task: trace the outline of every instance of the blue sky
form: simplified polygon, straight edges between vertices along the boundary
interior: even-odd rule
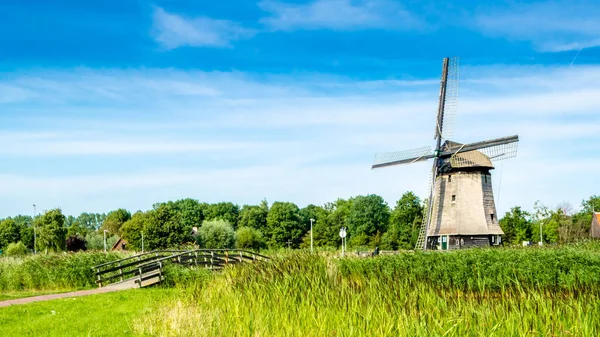
[[[228,200],[241,204],[283,200],[303,205],[370,193],[381,194],[391,206],[407,189],[426,196],[429,163],[370,171],[374,153],[432,145],[442,56],[459,56],[461,81],[455,140],[465,142],[518,134],[521,138],[518,157],[498,164],[493,176],[500,213],[517,204],[530,210],[537,199],[552,207],[566,201],[575,206],[592,194],[599,194],[600,131],[600,7],[592,1],[462,1],[460,6],[444,1],[338,0],[296,1],[32,1],[0,1],[0,217],[31,212],[33,202],[41,209],[60,207],[70,215],[85,211],[106,212],[122,206],[130,210],[149,209],[154,202],[189,197],[209,202]]]

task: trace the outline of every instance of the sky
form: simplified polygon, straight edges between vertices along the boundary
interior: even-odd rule
[[[59,207],[67,214],[106,212],[122,207],[132,211],[150,209],[153,203],[190,197],[207,202],[231,201],[241,205],[258,203],[262,200],[296,202],[300,207],[374,193],[382,196],[391,207],[408,190],[426,198],[431,162],[370,170],[375,153],[433,146],[442,57],[458,56],[461,74],[454,141],[469,142],[518,134],[520,138],[518,157],[498,162],[492,176],[497,206],[500,215],[516,204],[530,211],[537,199],[550,208],[566,202],[577,208],[583,199],[600,194],[600,8],[594,1],[460,1],[460,6],[447,1],[380,0],[244,1],[165,0],[155,1],[0,0],[0,217],[24,214]]]

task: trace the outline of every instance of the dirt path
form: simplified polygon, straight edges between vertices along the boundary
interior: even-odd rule
[[[45,295],[37,296],[22,298],[11,300],[0,301],[0,307],[7,307],[7,306],[24,304],[36,302],[45,301],[64,298],[68,298],[98,294],[117,291],[125,289],[122,288],[97,288],[99,289],[86,290],[71,292]]]

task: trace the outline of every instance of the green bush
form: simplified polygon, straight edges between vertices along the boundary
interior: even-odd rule
[[[28,251],[26,246],[20,241],[16,243],[10,243],[7,247],[5,253],[8,256],[21,256],[26,255]]]
[[[240,249],[251,249],[258,250],[264,246],[263,236],[260,230],[254,228],[248,227],[242,227],[237,230],[235,235],[236,241],[236,247]]]
[[[60,253],[44,255],[32,255],[20,258],[0,258],[0,291],[45,290],[66,290],[96,287],[94,274],[91,268],[98,264],[123,258],[123,254],[110,253],[106,254],[98,252],[83,252],[79,253]]]
[[[212,221],[205,221],[197,233],[197,241],[200,247],[211,249],[220,249],[233,248],[235,241],[235,236],[233,228],[227,221],[221,220],[214,220]]]

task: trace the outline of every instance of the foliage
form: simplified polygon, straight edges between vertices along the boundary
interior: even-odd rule
[[[264,246],[264,242],[262,233],[260,230],[250,227],[241,227],[235,232],[236,246],[239,249],[248,249],[259,250]]]
[[[87,250],[104,250],[104,233],[96,231],[91,231],[84,237],[85,245]],[[115,235],[107,235],[106,242],[107,250],[111,249],[113,245],[117,242],[119,237]]]
[[[148,217],[148,214],[143,212],[138,211],[133,215],[131,219],[124,223],[122,227],[121,226],[122,237],[128,242],[128,246],[132,249],[136,249],[140,250],[142,245],[142,232],[144,232]]]
[[[7,247],[4,253],[8,256],[22,256],[27,254],[28,253],[28,249],[27,248],[21,241],[14,243],[10,243]]]
[[[10,243],[14,243],[20,241],[21,237],[21,229],[18,225],[17,222],[10,218],[4,220],[0,222],[0,248],[7,247]]]
[[[65,250],[65,242],[67,231],[64,225],[65,217],[59,208],[47,211],[35,220],[35,225],[38,229],[36,242],[38,251],[46,250],[47,251],[61,251]]]
[[[382,249],[390,250],[403,249],[413,249],[416,243],[423,218],[423,206],[420,199],[412,192],[405,192],[402,196],[391,213],[388,230],[383,236],[382,240],[383,242]]]
[[[233,248],[235,243],[235,235],[232,227],[226,220],[214,220],[210,221],[205,221],[202,225],[197,234],[197,241],[199,246],[203,248],[214,249],[220,249]]]
[[[387,230],[390,213],[389,208],[381,196],[371,194],[366,196],[358,196],[354,198],[347,220],[348,227],[349,241],[350,245],[363,245],[367,244],[365,237],[372,237],[379,233],[383,233]]]
[[[252,264],[229,269],[209,283],[193,290],[190,298],[139,318],[134,324],[138,334],[202,336],[274,335],[303,336],[478,336],[564,335],[597,336],[600,332],[600,298],[597,293],[599,277],[596,269],[600,266],[598,255],[568,248],[553,250],[489,249],[447,253],[422,253],[364,259],[331,259],[318,255],[296,253],[274,258],[270,263]],[[224,325],[221,318],[230,314],[233,307],[237,318]],[[499,272],[501,277],[496,281],[494,272]],[[515,265],[516,275],[511,277]],[[198,329],[198,316],[202,327]]]
[[[234,229],[237,228],[239,215],[240,211],[238,206],[230,202],[219,202],[221,203],[212,204],[207,207],[204,211],[204,219],[209,220],[224,220],[233,226]]]
[[[239,227],[249,227],[257,229],[261,231],[265,230],[267,222],[268,211],[268,207],[266,205],[266,201],[263,202],[265,203],[260,206],[252,205],[244,205],[240,212],[238,224]]]
[[[69,236],[66,241],[66,247],[67,251],[73,252],[84,251],[86,250],[86,243],[85,239],[80,237],[76,235],[72,235],[74,236]]]
[[[159,249],[174,247],[178,245],[192,240],[191,233],[191,228],[187,227],[180,221],[181,215],[175,209],[164,204],[160,205],[147,213],[143,227],[145,248],[148,250]],[[141,233],[137,234],[141,236]]]
[[[95,277],[91,268],[95,265],[125,257],[121,254],[110,253],[106,254],[85,252],[86,253],[73,253],[69,254],[61,253],[30,255],[26,257],[17,259],[0,259],[0,291],[43,290],[67,290],[85,288],[96,288]]]
[[[503,241],[510,244],[519,245],[524,241],[529,241],[531,238],[532,228],[532,224],[530,220],[530,214],[527,212],[522,210],[520,206],[512,207],[499,222],[500,226],[505,233]]]
[[[267,226],[265,235],[267,242],[270,247],[285,247],[290,242],[292,247],[297,248],[300,244],[305,231],[302,223],[301,222],[298,205],[288,202],[274,202],[269,211],[267,218]]]
[[[121,234],[120,230],[123,224],[131,218],[131,213],[124,209],[117,209],[117,210],[109,212],[106,216],[103,222],[102,227],[103,230],[108,230],[109,233],[119,235]]]

